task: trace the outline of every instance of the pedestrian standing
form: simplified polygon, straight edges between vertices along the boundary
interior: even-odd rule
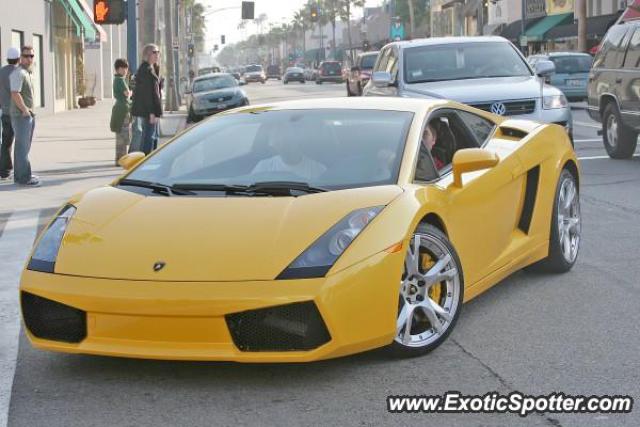
[[[7,54],[7,65],[0,69],[0,180],[4,180],[9,178],[13,169],[13,165],[11,151],[13,145],[14,135],[10,115],[11,99],[10,76],[16,68],[20,58],[20,51],[13,47],[8,49]]]
[[[112,109],[110,124],[111,131],[116,133],[115,162],[118,166],[118,160],[127,153],[127,147],[130,142],[130,103],[129,99],[131,95],[126,79],[128,72],[129,66],[126,59],[117,59],[114,65],[115,73],[113,83],[113,95],[116,101]]]
[[[143,61],[136,72],[134,94],[131,111],[132,115],[138,118],[138,122],[142,128],[141,149],[146,155],[157,148],[158,136],[158,123],[159,119],[162,115],[161,94],[161,84],[159,64],[158,65],[160,51],[157,45],[150,44],[143,47]]]
[[[29,160],[29,156],[35,125],[35,119],[33,95],[32,68],[34,57],[34,49],[30,46],[23,46],[21,50],[20,63],[10,76],[10,85],[12,102],[10,108],[11,122],[15,136],[14,159],[14,183],[21,185],[36,187],[40,185],[40,179],[31,173],[31,166]]]

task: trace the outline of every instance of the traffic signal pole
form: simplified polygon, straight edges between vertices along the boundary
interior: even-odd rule
[[[129,69],[132,74],[136,72],[138,64],[138,57],[137,14],[136,0],[127,0],[127,56],[129,64]]]

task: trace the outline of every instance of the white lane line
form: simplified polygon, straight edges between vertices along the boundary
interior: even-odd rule
[[[607,155],[603,155],[601,156],[592,156],[578,157],[578,160],[585,160],[604,159],[609,159],[611,158]],[[636,154],[632,156],[635,157],[640,157],[640,154]]]
[[[598,138],[600,139],[574,139],[574,142],[601,142],[603,141],[602,138]]]
[[[0,301],[0,427],[7,427],[10,399],[17,358],[20,324],[18,287],[20,275],[30,251],[35,237],[38,223],[38,214],[33,212],[14,212],[9,218],[0,239]]]
[[[593,123],[589,123],[583,122],[573,121],[574,125],[578,125],[588,127],[599,129],[603,128],[602,127],[602,125],[597,124]]]

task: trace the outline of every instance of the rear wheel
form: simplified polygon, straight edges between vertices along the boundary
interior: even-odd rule
[[[581,218],[579,198],[579,192],[576,179],[570,171],[565,168],[562,172],[557,185],[552,216],[549,246],[549,254],[546,258],[531,266],[530,269],[549,272],[560,273],[570,271],[577,259],[581,237]]]
[[[420,225],[414,234],[406,253],[404,271],[401,278],[396,327],[396,336],[389,349],[395,356],[408,357],[422,355],[438,347],[449,335],[459,316],[463,301],[464,283],[460,261],[455,250],[444,233],[432,225]]]
[[[636,147],[638,134],[632,129],[626,126],[622,121],[621,115],[615,103],[611,102],[604,108],[602,125],[603,127],[603,138],[605,149],[610,157],[616,159],[624,159],[632,157]]]

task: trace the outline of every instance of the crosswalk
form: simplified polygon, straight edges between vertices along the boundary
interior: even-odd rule
[[[0,212],[0,427],[6,427],[12,386],[16,363],[20,325],[18,289],[20,275],[29,254],[34,240],[38,233],[46,224],[51,216],[55,213],[56,209],[43,209],[32,211]]]

